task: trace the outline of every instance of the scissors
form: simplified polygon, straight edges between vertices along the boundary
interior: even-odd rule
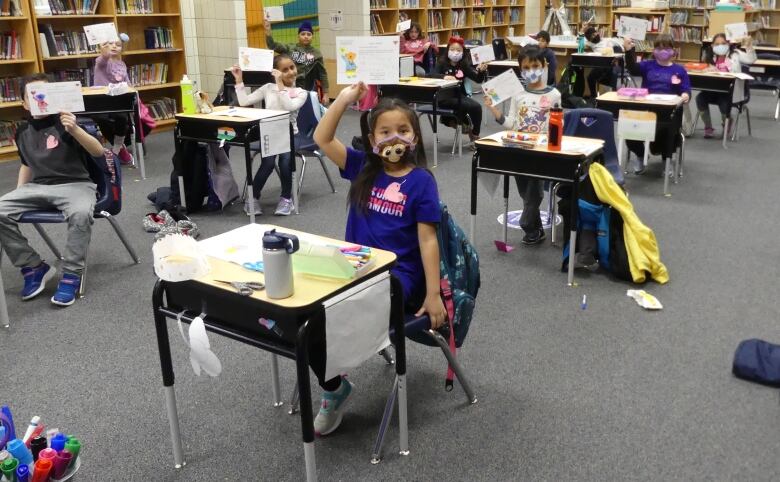
[[[263,283],[256,282],[232,281],[214,280],[217,282],[231,285],[235,289],[237,293],[243,296],[250,296],[256,291],[263,290],[265,287]]]

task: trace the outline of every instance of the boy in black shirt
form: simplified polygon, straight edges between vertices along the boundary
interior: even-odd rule
[[[51,300],[54,305],[67,306],[73,303],[79,291],[86,253],[90,241],[94,207],[96,200],[96,187],[90,178],[85,161],[87,155],[97,158],[104,156],[103,147],[99,141],[81,128],[72,113],[64,112],[45,116],[33,116],[17,130],[16,141],[21,162],[16,189],[0,197],[0,242],[14,265],[20,268],[24,279],[24,287],[21,294],[23,300],[32,299],[43,291],[46,282],[56,274],[56,269],[45,263],[20,232],[17,221],[22,214],[29,211],[58,209],[64,213],[68,223],[68,236],[63,263],[63,274],[56,292]],[[34,74],[25,80],[22,90],[25,94],[24,107],[29,110],[26,88],[27,84],[47,82],[45,74]]]

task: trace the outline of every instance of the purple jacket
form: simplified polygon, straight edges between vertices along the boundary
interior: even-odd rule
[[[98,86],[106,86],[111,83],[129,82],[127,67],[125,63],[121,60],[112,60],[107,56],[101,56],[96,57],[94,72],[93,85]]]

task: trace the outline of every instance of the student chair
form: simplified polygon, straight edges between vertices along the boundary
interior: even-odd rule
[[[750,115],[748,104],[750,100],[750,90],[752,86],[751,81],[745,79],[744,84],[744,98],[739,102],[733,103],[733,108],[735,108],[737,112],[736,117],[733,122],[733,128],[731,128],[731,141],[739,141],[739,127],[742,114],[745,114],[748,130],[748,135],[752,137],[752,131]],[[749,74],[749,66],[742,66],[743,73]]]
[[[451,117],[455,118],[455,110],[438,107],[436,114],[436,116],[433,115],[433,106],[428,104],[424,104],[415,106],[415,111],[420,115],[426,115],[432,128],[437,119],[435,117]],[[454,157],[456,145],[458,149],[458,156],[462,156],[463,137],[462,132],[463,125],[459,122],[455,125],[455,131],[451,153]],[[471,131],[473,125],[470,116],[466,113],[466,127]],[[434,144],[434,149],[438,149],[438,135]]]
[[[749,72],[755,79],[755,80],[750,81],[750,88],[754,90],[767,91],[771,92],[775,97],[775,107],[774,120],[777,121],[780,116],[780,78],[774,78],[761,74]],[[780,55],[769,53],[758,53],[757,55],[758,59],[780,61]]]
[[[323,159],[323,156],[313,138],[313,134],[320,120],[320,105],[317,92],[311,91],[309,94],[305,103],[298,112],[297,122],[298,132],[295,136],[295,156],[301,159],[301,168],[297,186],[295,186],[296,197],[295,204],[296,213],[298,213],[301,193],[306,169],[307,160],[306,155],[313,155],[318,159],[333,193],[337,192],[329,172]]]
[[[492,41],[493,50],[496,60],[507,60],[508,56],[505,40],[502,38],[497,38]]]
[[[91,179],[96,184],[97,198],[94,211],[94,219],[107,219],[136,265],[140,263],[138,256],[125,235],[115,216],[120,213],[122,202],[122,179],[121,166],[118,158],[106,149],[107,156],[97,159],[87,156],[90,161],[88,167]],[[68,221],[60,210],[36,210],[23,213],[17,222],[31,224],[41,236],[56,258],[62,260],[63,256],[51,239],[40,224],[64,223]],[[95,124],[88,122],[83,122],[79,119],[80,125],[93,135],[97,137]],[[86,277],[86,266],[81,278],[80,293],[83,297]]]

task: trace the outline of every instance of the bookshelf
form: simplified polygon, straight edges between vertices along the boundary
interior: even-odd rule
[[[419,23],[431,42],[435,44],[444,44],[452,35],[458,35],[467,40],[476,38],[486,44],[494,39],[525,34],[525,17],[526,0],[370,0],[371,35],[397,35],[394,28],[403,16]]]

